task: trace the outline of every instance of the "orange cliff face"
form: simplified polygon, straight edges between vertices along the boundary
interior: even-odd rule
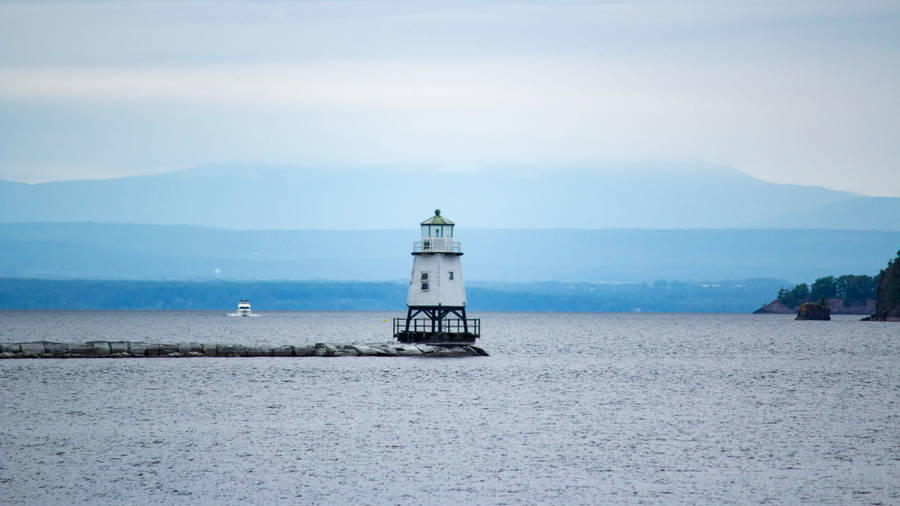
[[[831,320],[831,311],[827,304],[823,305],[815,303],[805,303],[800,306],[795,320]]]

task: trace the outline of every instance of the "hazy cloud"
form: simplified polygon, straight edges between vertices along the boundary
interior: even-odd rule
[[[695,159],[732,166],[770,181],[817,184],[871,194],[900,195],[900,158],[895,137],[900,125],[900,51],[900,9],[893,3],[856,3],[843,5],[743,3],[684,5],[668,2],[502,2],[498,3],[314,2],[0,2],[0,177],[29,180],[128,175],[223,161],[292,164],[410,164],[469,167],[539,161],[559,163],[618,160]]]

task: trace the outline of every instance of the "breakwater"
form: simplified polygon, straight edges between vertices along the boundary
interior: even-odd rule
[[[393,343],[377,344],[340,344],[318,343],[308,345],[252,346],[229,344],[210,344],[198,343],[156,344],[141,342],[117,341],[93,341],[75,344],[44,341],[0,344],[0,359],[49,358],[146,358],[225,357],[315,357],[370,356],[388,357],[393,356],[443,357],[489,356],[481,347],[469,345],[397,344]]]

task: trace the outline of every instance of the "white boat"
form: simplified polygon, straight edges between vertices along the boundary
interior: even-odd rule
[[[240,316],[244,317],[253,316],[260,316],[257,314],[252,313],[251,308],[249,301],[245,299],[241,299],[238,304],[237,312],[232,313],[228,313],[228,316]]]

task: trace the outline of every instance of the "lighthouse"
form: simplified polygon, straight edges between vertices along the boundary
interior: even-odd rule
[[[463,254],[459,242],[453,241],[454,223],[441,215],[439,208],[434,215],[421,223],[421,238],[412,245],[413,264],[407,299],[408,310],[406,318],[394,318],[394,337],[404,343],[459,344],[472,344],[480,334],[480,320],[466,318],[466,298],[460,259]]]

